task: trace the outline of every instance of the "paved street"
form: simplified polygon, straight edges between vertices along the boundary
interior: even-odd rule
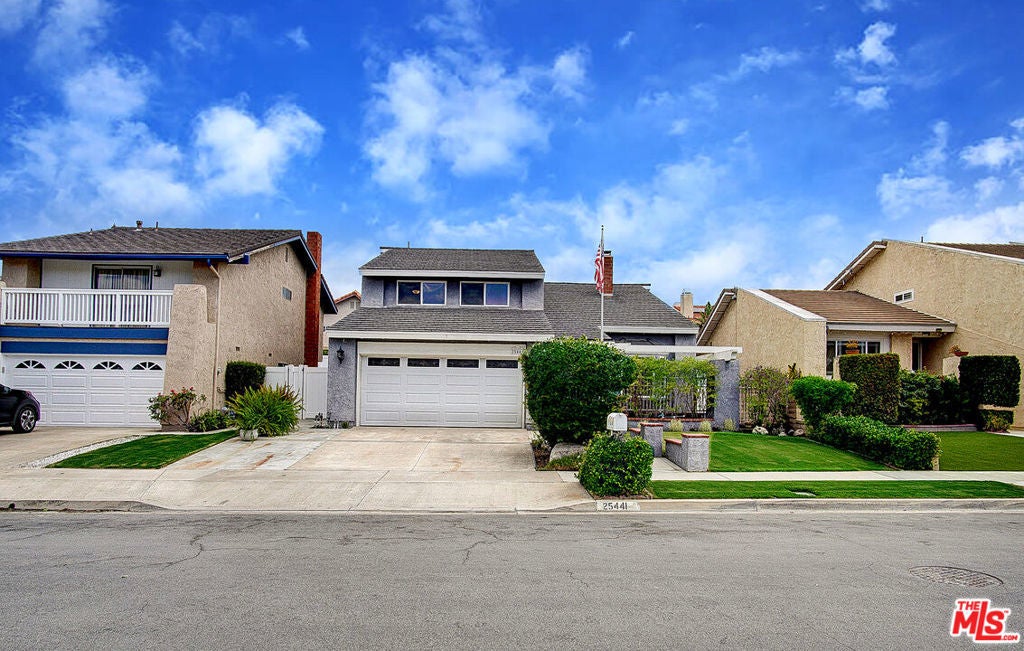
[[[1024,517],[1021,513],[598,515],[442,515],[150,513],[1,513],[0,544],[5,552],[0,594],[6,616],[0,631],[0,648],[524,648],[965,648],[972,645],[947,633],[955,598],[988,597],[999,607],[1013,609],[1009,630],[1024,630],[1024,568],[1019,554]],[[1005,584],[975,589],[930,582],[909,573],[917,566],[951,566],[989,573]]]

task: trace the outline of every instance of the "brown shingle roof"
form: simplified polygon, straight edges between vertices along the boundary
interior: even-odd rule
[[[931,243],[937,246],[964,250],[1024,260],[1024,243],[1008,243],[1004,244],[984,243]]]
[[[533,250],[497,250],[467,249],[417,248],[389,248],[362,266],[360,270],[390,270],[480,272],[507,272],[544,274],[544,269]]]
[[[254,251],[297,239],[301,240],[302,233],[298,230],[230,229],[156,228],[112,227],[112,228],[19,241],[0,244],[0,255],[5,253],[73,255],[121,255],[130,256],[153,255],[174,255],[195,257],[220,256],[235,258]]]
[[[762,291],[792,305],[821,316],[831,323],[870,325],[920,325],[926,327],[954,326],[953,322],[920,312],[854,291],[820,290],[789,290],[769,289]]]

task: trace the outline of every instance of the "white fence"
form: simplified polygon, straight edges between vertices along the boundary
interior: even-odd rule
[[[167,327],[170,323],[173,291],[101,290],[77,289],[4,288],[0,300],[0,322],[4,325],[26,324],[52,326],[140,326]]]
[[[315,418],[317,414],[327,414],[327,367],[290,366],[266,367],[265,384],[269,386],[288,386],[301,398],[303,407],[300,418]]]

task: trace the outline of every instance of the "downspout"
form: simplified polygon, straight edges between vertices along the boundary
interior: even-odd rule
[[[216,311],[214,364],[211,403],[211,408],[217,408],[217,379],[219,368],[219,353],[221,310],[221,277],[215,266],[211,260],[207,259],[207,266],[217,279],[217,292]]]

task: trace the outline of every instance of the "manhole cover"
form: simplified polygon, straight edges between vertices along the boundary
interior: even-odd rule
[[[912,574],[919,578],[934,582],[976,588],[990,587],[1003,584],[1002,580],[992,575],[961,568],[938,566],[922,566],[909,569]]]

